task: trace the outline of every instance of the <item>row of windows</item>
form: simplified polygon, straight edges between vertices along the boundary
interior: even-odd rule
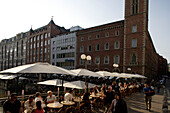
[[[68,45],[60,47],[55,47],[57,48],[53,47],[52,51],[53,49],[53,53],[55,51],[65,50],[71,49],[75,49],[75,44],[71,44],[73,45]],[[55,50],[55,49],[56,49],[57,50]]]
[[[131,55],[131,63],[136,63],[137,61],[137,55],[135,53]],[[120,56],[119,55],[115,55],[114,58],[114,64],[119,64],[120,62]],[[96,58],[95,56],[95,60],[94,63],[98,65],[102,62],[99,61],[101,60],[99,56],[97,56]],[[105,56],[104,59],[104,64],[109,64],[109,56]],[[84,60],[80,59],[80,65],[83,65],[83,61]],[[92,60],[88,61],[88,65],[91,65],[92,61],[90,61]]]
[[[55,44],[59,44],[71,42],[75,42],[76,40],[75,41],[76,37],[70,37],[68,38],[62,39],[55,41],[51,42],[55,45]]]
[[[118,40],[116,43],[115,41],[114,48],[115,49],[120,49],[120,43]],[[132,39],[132,47],[137,47],[137,39]],[[109,50],[110,46],[109,48],[109,43],[106,43],[104,46],[104,50]],[[98,51],[100,50],[100,44],[98,44],[95,46],[95,50]],[[92,51],[92,46],[90,45],[87,46],[87,50],[88,52]],[[81,46],[80,48],[80,52],[84,52],[84,46]]]
[[[30,49],[35,48],[41,46],[41,48],[44,44],[45,46],[47,45],[47,41],[46,39],[44,43],[43,42],[42,40],[39,44],[39,42],[32,44],[34,45],[30,44]],[[50,44],[50,40],[48,40],[48,46]]]
[[[62,67],[67,66],[74,66],[74,59],[73,61],[67,62],[56,62],[56,66]],[[54,66],[54,63],[53,64]]]
[[[115,41],[114,49],[119,49],[120,47],[120,42],[118,40],[116,43]],[[109,50],[109,43],[106,43],[104,46],[104,50]],[[100,44],[98,44],[95,46],[95,50],[98,51],[100,50]],[[92,51],[92,46],[90,45],[87,46],[87,51],[90,51],[88,52]],[[84,52],[84,46],[81,46],[80,48],[80,52]]]
[[[106,32],[105,35],[106,38],[110,37],[109,36],[109,32]],[[119,31],[115,31],[115,36],[119,36]],[[101,37],[98,33],[95,38],[98,39]],[[91,34],[89,37],[88,35],[88,40],[92,40]],[[84,41],[84,37],[81,37],[81,41]]]
[[[73,52],[69,52],[71,53],[66,53],[56,54],[56,58],[65,58],[74,57],[75,55],[75,53]],[[55,59],[55,54],[53,54],[53,59]]]
[[[39,37],[39,35],[35,37],[35,36],[31,38],[30,37],[30,42],[34,42],[33,41],[35,42],[37,39],[37,41],[41,39],[42,40],[43,40],[43,36],[44,37],[47,38],[47,33],[45,33],[44,36],[43,35],[42,33]],[[48,33],[48,37],[50,37],[50,33]],[[29,40],[28,41],[29,43]]]

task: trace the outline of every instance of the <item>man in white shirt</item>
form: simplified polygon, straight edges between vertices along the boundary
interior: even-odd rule
[[[24,105],[25,109],[24,113],[32,113],[32,110],[36,109],[36,104],[34,100],[34,97],[33,96],[29,96],[28,100],[26,101]]]
[[[73,90],[68,91],[70,92],[66,92],[66,94],[64,96],[64,100],[67,101],[73,101],[73,95],[72,94]]]
[[[46,107],[45,102],[44,103],[42,96],[41,98],[40,92],[36,92],[35,104],[37,101],[41,101],[41,105],[43,109],[44,108]]]
[[[52,102],[56,101],[56,97],[57,96],[53,95],[52,91],[48,91],[47,93],[48,93],[47,99],[47,103],[54,103]]]

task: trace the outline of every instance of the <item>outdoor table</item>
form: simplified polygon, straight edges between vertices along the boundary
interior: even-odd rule
[[[73,101],[77,103],[77,108],[79,106],[82,101],[82,99],[80,98],[74,98],[74,100]]]
[[[74,98],[74,102],[79,102],[77,103],[82,102],[82,99],[80,98]]]
[[[99,93],[95,94],[98,96],[102,96],[103,95]]]
[[[51,108],[55,108],[53,109],[58,108],[59,108],[63,107],[63,104],[57,103],[53,102],[55,103],[51,103],[47,104],[47,107]]]
[[[76,103],[72,101],[62,101],[61,103],[64,105],[69,106],[74,105]]]
[[[101,97],[98,95],[90,95],[90,97],[97,98]]]

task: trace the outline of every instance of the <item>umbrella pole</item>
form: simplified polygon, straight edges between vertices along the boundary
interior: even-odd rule
[[[17,81],[16,80],[17,83],[17,87],[16,92],[18,95],[18,86],[19,76],[16,77]]]
[[[58,102],[59,100],[59,86],[58,88]]]

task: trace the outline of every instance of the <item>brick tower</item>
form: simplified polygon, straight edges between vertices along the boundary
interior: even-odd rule
[[[145,63],[146,45],[146,39],[148,32],[148,0],[125,0],[125,12],[124,31],[124,46],[123,57],[124,55],[123,62],[123,72],[136,73],[138,73],[144,75],[145,73]]]

